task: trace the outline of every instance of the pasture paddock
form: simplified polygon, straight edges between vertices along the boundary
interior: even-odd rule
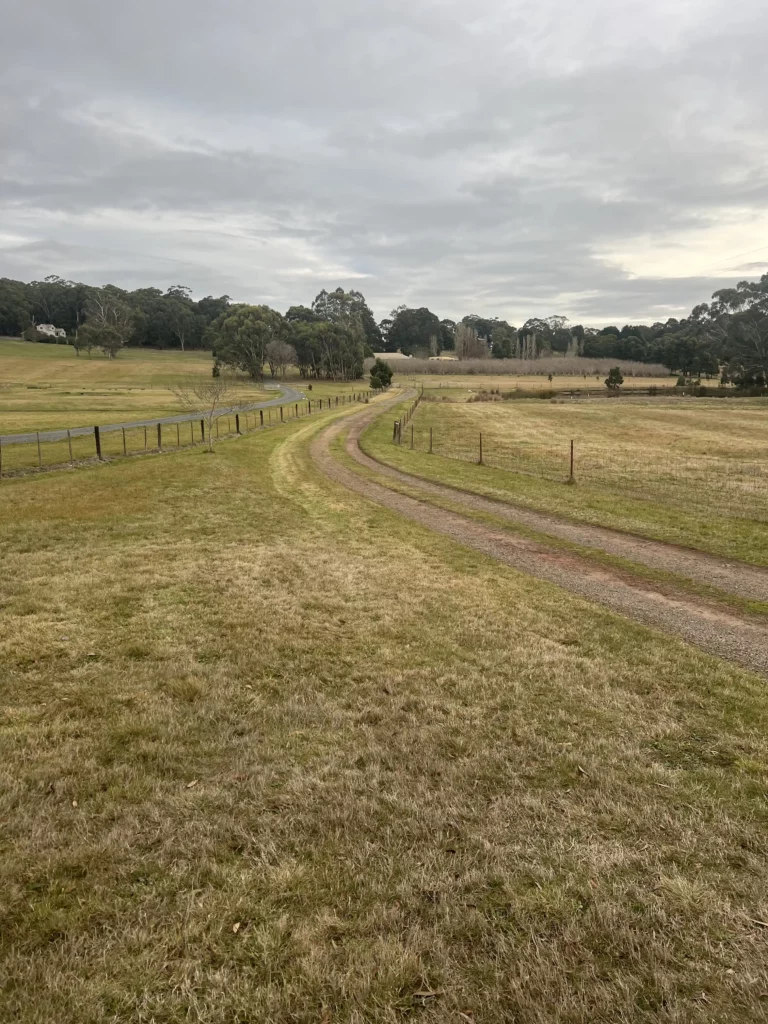
[[[71,346],[0,339],[0,435],[69,428],[102,423],[117,423],[171,416],[183,411],[171,388],[180,381],[211,375],[211,353],[197,351],[186,352],[125,348],[114,360],[94,351],[90,357],[84,352],[78,357]],[[256,402],[269,398],[269,392],[243,378],[241,387],[244,398]]]
[[[396,373],[393,378],[393,384],[413,387],[435,395],[441,399],[467,401],[479,392],[492,390],[511,391],[518,389],[528,391],[571,390],[582,390],[604,388],[605,375],[555,374],[551,383],[546,374],[461,374],[446,376],[423,374]],[[678,377],[639,376],[626,378],[625,389],[674,386]]]
[[[472,552],[328,482],[309,459],[308,444],[335,411],[220,446],[212,458],[195,449],[160,459],[120,461],[80,472],[15,479],[0,489],[0,644],[5,712],[0,737],[0,814],[3,830],[0,1019],[29,1024],[149,1021],[396,1022],[416,1014],[424,1021],[587,1023],[596,1020],[753,1022],[761,1017],[766,989],[764,832],[768,705],[764,680]]]
[[[163,351],[127,347],[113,361],[95,351],[90,357],[84,352],[78,357],[71,346],[28,342],[15,339],[0,339],[0,435],[163,418],[183,411],[171,388],[180,382],[198,376],[209,377],[212,369],[211,353],[206,351]],[[282,383],[267,376],[262,383],[254,383],[242,374],[229,374],[238,384],[237,400],[247,405],[270,399],[274,392],[268,386]],[[362,390],[362,382],[313,381],[307,397],[327,398]],[[308,384],[292,369],[284,381],[302,390]]]
[[[427,391],[399,446],[392,445],[392,423],[377,422],[363,435],[363,448],[375,457],[425,477],[539,509],[760,564],[768,564],[768,402],[764,399],[661,398],[470,402],[468,391],[457,394],[458,401],[429,401],[440,392]],[[568,487],[571,439],[575,450],[575,486]],[[484,466],[479,464],[481,434]]]

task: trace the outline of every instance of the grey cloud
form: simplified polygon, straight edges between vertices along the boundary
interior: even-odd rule
[[[101,283],[106,276],[123,285],[189,283],[197,293],[225,290],[237,298],[288,306],[338,283],[362,288],[379,316],[401,301],[431,305],[441,316],[477,312],[511,317],[559,311],[578,321],[651,320],[682,312],[739,273],[758,272],[765,264],[728,265],[729,252],[755,249],[762,239],[750,225],[768,217],[768,82],[762,2],[747,0],[736,10],[722,0],[588,0],[577,6],[562,0],[448,0],[361,5],[355,0],[202,3],[198,0],[142,0],[120,6],[77,0],[65,5],[43,0],[5,15],[6,60],[0,73],[0,273],[27,278],[52,272]],[[609,252],[633,253],[640,237],[680,255],[675,277],[622,268]],[[722,231],[728,248],[715,278],[700,275]],[[734,244],[726,229],[737,217],[745,235]],[[709,246],[705,259],[695,255],[698,238]]]

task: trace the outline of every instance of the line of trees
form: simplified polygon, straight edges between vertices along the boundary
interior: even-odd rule
[[[84,323],[92,317],[94,304],[126,310],[130,320],[129,344],[157,348],[199,349],[211,346],[205,334],[212,322],[231,304],[228,296],[208,296],[196,301],[192,299],[190,289],[180,285],[172,286],[164,292],[156,288],[145,288],[129,291],[111,285],[95,288],[52,275],[43,280],[26,283],[4,278],[0,280],[0,335],[17,336],[25,335],[35,340],[56,342],[56,339],[36,335],[37,324],[51,324],[66,331],[68,338],[77,338]]]
[[[266,362],[274,376],[284,374],[287,365],[296,364],[303,376],[344,380],[361,376],[365,357],[381,351],[425,358],[452,351],[460,359],[536,359],[559,354],[658,363],[687,378],[720,376],[739,385],[764,387],[768,382],[768,273],[759,280],[714,292],[711,303],[697,305],[688,317],[645,325],[611,326],[599,329],[569,323],[563,315],[528,319],[518,328],[501,319],[468,314],[458,322],[440,318],[426,307],[398,307],[378,324],[360,291],[320,291],[310,306],[291,306],[284,315],[264,305],[233,304],[227,295],[193,300],[189,288],[178,285],[163,292],[153,287],[128,291],[109,285],[96,289],[52,275],[41,282],[26,283],[0,278],[0,334],[25,336],[39,341],[57,341],[41,335],[36,326],[47,322],[65,330],[77,353],[98,347],[113,358],[125,344],[161,348],[213,350],[216,373],[221,366],[237,367],[259,380]]]
[[[211,324],[207,333],[214,355],[214,375],[224,365],[247,372],[255,380],[261,379],[265,362],[269,364],[273,376],[284,372],[288,365],[296,365],[302,377],[330,379],[336,381],[357,379],[362,376],[365,357],[373,354],[373,345],[379,342],[378,328],[361,292],[338,289],[331,292],[324,290],[317,295],[311,307],[293,306],[284,315],[264,305],[232,305]]]
[[[38,325],[49,324],[67,331],[66,341],[74,347],[77,355],[98,349],[114,359],[125,345],[181,349],[207,349],[213,352],[215,376],[226,366],[246,372],[255,380],[261,380],[267,363],[273,376],[284,375],[289,364],[298,366],[302,376],[346,380],[362,377],[364,359],[382,344],[380,330],[361,292],[321,290],[310,307],[294,306],[284,315],[268,306],[232,303],[228,295],[192,300],[189,288],[174,286],[165,292],[152,288],[129,291],[108,285],[98,289],[52,276],[41,282],[26,283],[0,278],[0,335],[21,336],[38,342],[58,343],[61,339],[38,330]]]
[[[458,359],[540,359],[557,355],[615,359],[662,365],[688,379],[719,376],[723,382],[743,387],[768,387],[768,273],[758,281],[742,281],[734,287],[715,291],[711,303],[696,305],[688,317],[645,325],[610,326],[600,329],[570,323],[562,316],[527,319],[519,329],[499,318],[485,318],[471,313],[457,323],[440,319],[428,309],[397,308],[380,325],[384,351],[424,358],[452,350]]]

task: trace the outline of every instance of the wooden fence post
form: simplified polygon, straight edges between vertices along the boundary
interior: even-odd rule
[[[263,427],[264,425],[264,420],[263,409],[259,411],[260,415],[260,426]]]
[[[162,449],[162,443],[161,424],[159,421],[157,424],[157,442],[158,450],[161,451]]]
[[[95,426],[94,429],[95,442],[97,458],[102,461],[101,443],[99,426]]]
[[[284,411],[282,406],[280,406],[280,418],[281,422],[284,422]]]
[[[40,439],[40,435],[38,430],[36,435],[37,439],[38,464],[38,468],[42,468],[41,450]]]
[[[147,428],[148,427],[144,426],[144,449],[145,453],[146,453],[148,445],[147,436]]]
[[[180,427],[179,423],[176,424],[177,432],[177,447],[180,447]]]
[[[239,415],[237,412],[235,416],[236,424],[236,434],[240,434],[241,433],[240,428],[240,422]]]
[[[570,464],[569,477],[567,482],[571,484],[575,483],[574,472],[574,441],[575,440],[571,439],[570,444]]]
[[[200,419],[201,431],[201,438],[202,442],[205,442],[205,423],[204,419]]]
[[[215,421],[216,425],[216,436],[217,440],[219,439],[220,435],[220,429],[219,422],[220,424],[220,419],[218,416]]]
[[[414,448],[414,428],[412,424],[411,426],[411,434],[410,445],[412,451]]]
[[[295,406],[295,413],[297,419],[299,415],[299,408],[297,403]]]
[[[68,428],[67,434],[69,454],[69,458],[70,464],[73,464],[73,457],[71,437],[71,433]]]
[[[125,457],[127,454],[127,448],[125,428],[123,426],[122,431],[123,453]]]
[[[479,437],[479,464],[482,465],[483,463],[483,449],[482,436],[482,432],[480,432]]]

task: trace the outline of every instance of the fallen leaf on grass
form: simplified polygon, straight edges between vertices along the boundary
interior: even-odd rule
[[[186,789],[190,789],[194,787],[198,784],[199,780],[195,779],[186,784]]]
[[[233,924],[232,929],[233,933],[236,934],[238,933],[241,927],[241,922],[238,921]]]
[[[73,800],[72,803],[73,808],[77,808],[78,806],[78,802],[77,800]]]
[[[434,991],[418,991],[412,994],[414,999],[420,999],[424,1000],[438,997],[443,994],[441,990],[436,990]]]

